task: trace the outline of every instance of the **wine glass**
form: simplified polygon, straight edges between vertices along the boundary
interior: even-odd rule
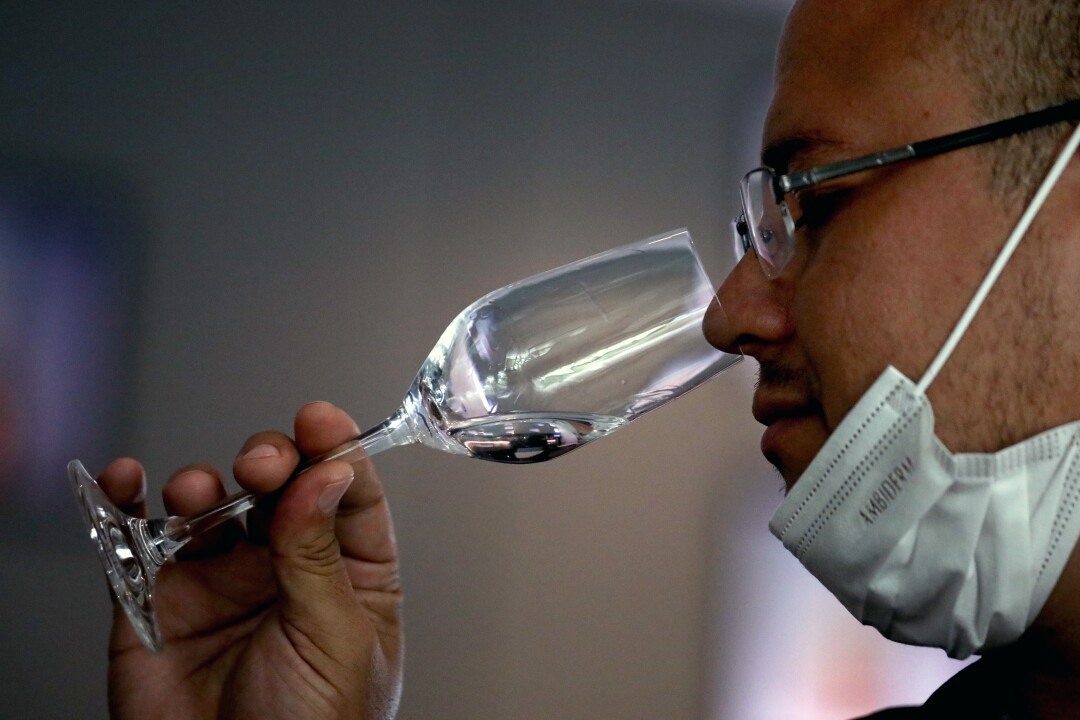
[[[513,283],[482,297],[460,313],[441,336],[406,393],[400,408],[382,423],[300,467],[297,475],[321,460],[352,461],[396,446],[419,443],[444,452],[498,462],[523,464],[550,460],[606,435],[652,409],[687,392],[739,360],[741,356],[722,352],[706,343],[701,327],[705,312],[716,296],[688,232],[684,229],[652,237]],[[252,508],[257,498],[247,493],[233,495],[200,516],[141,519],[124,514],[110,500],[77,459],[67,467],[91,537],[104,565],[110,585],[144,645],[155,653],[164,649],[153,607],[154,579],[159,568],[191,538]]]

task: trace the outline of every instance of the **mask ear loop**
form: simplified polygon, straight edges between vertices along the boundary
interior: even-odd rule
[[[1036,193],[1033,199],[1023,214],[958,322],[943,346],[918,383],[915,389],[916,395],[923,395],[953,352],[1009,260],[1064,171],[1080,145],[1080,125],[1075,130]]]

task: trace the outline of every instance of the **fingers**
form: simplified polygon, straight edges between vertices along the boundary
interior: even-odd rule
[[[120,458],[110,463],[97,479],[98,484],[114,503],[125,513],[138,517],[146,517],[146,479],[143,465],[131,458]]]
[[[296,444],[305,457],[313,457],[324,453],[360,434],[360,430],[353,420],[342,410],[329,403],[323,402],[312,402],[299,409],[294,422]]]
[[[354,586],[395,592],[398,588],[397,563],[397,552],[390,511],[380,480],[370,458],[353,464],[355,479],[339,504],[336,528],[343,554],[355,562],[347,565]]]
[[[357,606],[341,556],[334,525],[338,502],[354,479],[352,467],[342,461],[330,461],[318,464],[289,483],[278,500],[270,526],[271,562],[280,592],[280,608],[283,622],[300,633],[331,658],[349,657],[354,649]]]
[[[161,491],[166,511],[169,515],[192,516],[207,511],[227,496],[219,471],[210,465],[194,465],[180,470],[171,477]],[[180,551],[179,558],[190,558],[226,552],[244,535],[243,528],[238,521],[231,521],[198,535]]]
[[[356,481],[352,483],[340,502],[336,525],[337,535],[344,554],[353,559],[373,563],[388,563],[396,561],[396,549],[389,510],[380,481],[371,460],[365,457],[352,463]],[[321,454],[357,436],[360,430],[345,412],[327,403],[311,403],[300,410],[295,420],[296,442],[306,456]],[[354,585],[372,587],[373,578],[354,577]],[[354,564],[349,564],[350,575],[363,569]],[[396,582],[396,566],[392,577]]]
[[[343,412],[328,403],[316,402],[305,406],[299,412],[296,419],[298,441],[294,444],[293,440],[281,433],[265,432],[252,436],[245,444],[234,463],[234,475],[241,486],[252,492],[264,494],[279,490],[294,473],[299,463],[302,452],[307,457],[317,456],[359,433],[354,422]],[[265,498],[247,515],[248,537],[259,543],[268,542],[269,524],[275,510],[275,498]]]
[[[178,515],[185,516],[197,514],[206,510],[225,496],[224,488],[217,470],[210,465],[192,465],[177,471],[167,482],[162,491],[162,495],[166,511],[170,515]]]
[[[251,493],[265,495],[279,490],[293,474],[300,460],[300,454],[292,440],[281,432],[268,431],[253,435],[244,443],[233,464],[233,474],[240,486]],[[247,516],[248,535],[254,542],[263,543],[267,541],[269,520],[274,510],[274,501],[265,497]]]
[[[265,494],[279,489],[292,474],[300,460],[300,455],[292,440],[282,433],[269,431],[256,434],[249,438],[240,451],[233,465],[233,474],[237,481],[244,489],[257,494]]]
[[[390,513],[381,484],[370,459],[361,455],[360,460],[352,460],[353,479],[341,496],[333,526],[349,583],[354,590],[363,591],[365,605],[379,618],[368,616],[384,629],[397,624],[400,605],[400,586],[396,550]],[[301,409],[296,418],[295,429],[298,445],[305,454],[321,454],[357,436],[359,432],[354,422],[341,410],[326,403],[312,403]],[[299,477],[298,481],[332,463],[318,463]]]

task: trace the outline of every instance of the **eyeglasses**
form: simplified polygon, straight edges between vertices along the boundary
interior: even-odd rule
[[[794,254],[796,225],[784,199],[785,194],[808,188],[816,184],[857,173],[911,160],[931,157],[963,148],[994,141],[1059,122],[1080,120],[1080,98],[1060,105],[916,143],[794,173],[779,175],[770,167],[760,167],[749,172],[742,180],[740,186],[742,214],[732,222],[737,259],[753,248],[767,277],[773,279],[779,276]]]

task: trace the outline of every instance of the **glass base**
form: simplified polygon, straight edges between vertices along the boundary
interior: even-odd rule
[[[126,515],[108,497],[79,461],[75,460],[68,465],[69,475],[91,539],[95,546],[114,594],[143,644],[153,652],[160,653],[164,648],[153,607],[154,578],[161,564],[148,547],[145,520]]]

